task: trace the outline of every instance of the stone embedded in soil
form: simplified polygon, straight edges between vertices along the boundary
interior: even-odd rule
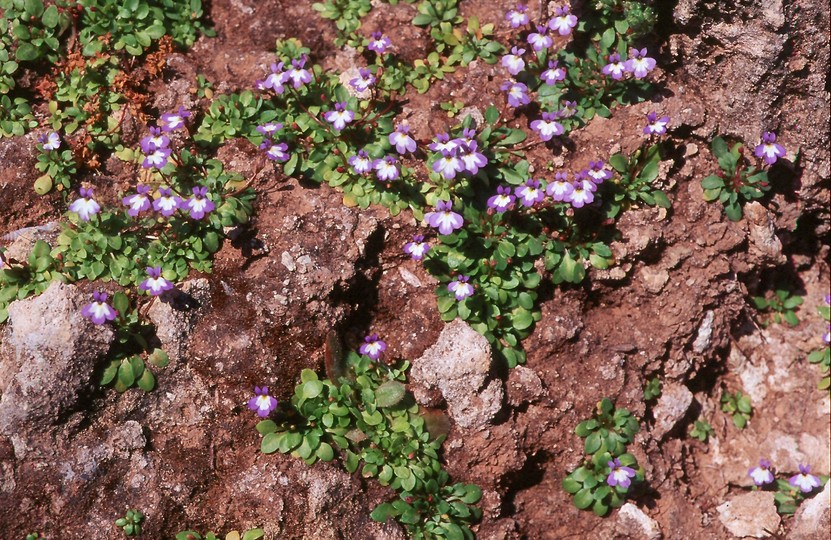
[[[664,537],[657,522],[632,503],[626,503],[618,510],[616,521],[616,530],[617,534],[633,540],[658,540]]]
[[[507,383],[507,403],[513,407],[518,407],[524,404],[531,403],[538,401],[547,394],[539,375],[533,370],[521,365],[519,365],[509,371]]]
[[[686,414],[693,400],[693,393],[684,385],[670,383],[665,385],[662,390],[662,394],[654,410],[655,424],[652,430],[652,435],[658,440],[662,439],[665,435],[671,431]]]
[[[776,266],[786,263],[786,258],[782,251],[783,247],[780,239],[776,234],[776,225],[772,213],[758,202],[754,201],[744,206],[744,214],[747,223],[749,241],[747,259],[748,264],[761,268]]]
[[[59,421],[61,415],[74,407],[82,390],[91,384],[92,376],[96,363],[108,351],[114,335],[112,330],[108,325],[96,326],[81,315],[81,308],[91,300],[75,286],[54,282],[41,296],[13,302],[9,307],[9,322],[0,346],[0,433],[14,434],[24,426],[44,426]]]
[[[754,491],[737,496],[717,507],[718,515],[720,521],[730,533],[739,538],[745,537],[766,538],[770,536],[768,531],[777,532],[780,522],[780,517],[776,511],[773,492],[763,491]]]
[[[163,349],[173,361],[177,361],[185,356],[189,337],[197,321],[205,312],[210,303],[210,284],[207,279],[201,278],[184,282],[179,288],[173,290],[154,301],[147,312],[147,316],[156,327],[156,335],[161,343]]]
[[[502,382],[497,379],[487,380],[491,365],[490,345],[486,339],[464,322],[458,319],[446,325],[437,342],[418,359],[413,362],[410,377],[416,399],[420,402],[428,401],[430,389],[438,389],[448,406],[450,417],[461,427],[474,429],[486,426],[502,408],[503,393]]]
[[[822,491],[817,495],[801,504],[794,515],[792,528],[788,539],[793,540],[825,540],[831,536],[831,482],[827,482]]]
[[[30,254],[35,244],[39,240],[43,240],[52,247],[61,231],[61,224],[55,221],[51,221],[43,225],[28,227],[12,232],[9,234],[16,237],[3,256],[7,259],[15,260],[23,262],[27,261]]]

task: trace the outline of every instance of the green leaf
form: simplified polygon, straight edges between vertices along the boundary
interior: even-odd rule
[[[387,381],[375,389],[376,403],[378,407],[390,407],[399,403],[404,397],[405,393],[405,389],[404,385],[396,381]]]
[[[18,61],[31,61],[37,59],[39,55],[38,49],[28,42],[20,42],[16,51],[15,56]]]
[[[169,363],[169,357],[161,348],[156,348],[147,358],[148,362],[157,367],[162,368],[166,367]]]
[[[713,175],[706,177],[701,181],[701,185],[703,189],[712,189],[721,188],[725,187],[724,179],[718,176]]]
[[[44,12],[42,18],[43,25],[47,28],[53,29],[58,25],[59,21],[59,14],[56,5],[50,5]]]
[[[582,489],[582,483],[578,482],[572,478],[567,477],[562,480],[562,486],[565,491],[570,494],[575,494]]]
[[[379,522],[383,522],[387,521],[390,517],[394,517],[398,516],[398,512],[392,504],[388,503],[382,503],[375,508],[371,513],[370,516],[374,521]]]
[[[152,391],[155,387],[156,382],[155,378],[153,374],[149,369],[145,369],[140,377],[137,382],[137,386],[146,392]]]
[[[242,537],[242,540],[259,540],[264,537],[265,534],[263,529],[259,528],[254,529],[246,530]]]
[[[661,190],[656,190],[652,192],[652,197],[654,198],[656,206],[667,209],[671,208],[671,203],[666,194]]]
[[[720,137],[716,136],[713,140],[711,144],[711,148],[712,152],[717,158],[721,158],[729,155],[729,149],[725,141]]]
[[[117,376],[119,382],[121,382],[123,386],[128,388],[134,384],[135,380],[135,375],[131,363],[127,359],[123,359],[120,363]]]
[[[730,220],[736,222],[742,220],[742,208],[740,204],[736,203],[731,203],[724,205],[725,213]]]
[[[315,454],[321,460],[326,462],[331,461],[334,457],[334,453],[333,449],[331,445],[325,442],[321,442]]]
[[[304,383],[301,387],[301,395],[307,399],[312,399],[320,395],[323,389],[323,383],[318,380],[311,380]]]
[[[609,163],[614,169],[620,173],[624,173],[628,172],[629,165],[628,159],[624,155],[620,154],[615,154],[609,158]]]
[[[471,484],[467,484],[465,487],[465,494],[461,497],[461,501],[467,504],[474,504],[481,500],[482,494],[482,490],[477,485]]]
[[[600,448],[602,443],[602,439],[599,432],[593,432],[588,435],[585,441],[584,449],[586,454],[593,454]]]
[[[265,454],[269,454],[273,453],[278,450],[281,439],[283,434],[279,433],[267,433],[261,442],[261,452]]]
[[[515,329],[519,330],[523,330],[529,328],[534,322],[531,312],[525,309],[520,307],[515,310],[512,314],[512,325]]]
[[[616,38],[616,34],[615,29],[610,27],[603,34],[600,40],[600,44],[601,48],[608,49],[614,44]]]
[[[585,509],[594,503],[594,498],[593,498],[591,490],[587,489],[582,489],[574,495],[573,501],[575,506],[579,509]]]
[[[261,421],[256,425],[256,429],[260,434],[265,435],[270,433],[274,433],[277,431],[277,427],[276,423],[271,420],[268,419]]]

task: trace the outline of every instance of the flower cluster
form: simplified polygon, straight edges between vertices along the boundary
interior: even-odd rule
[[[89,221],[93,215],[99,213],[101,209],[99,204],[93,199],[93,187],[85,188],[81,187],[79,191],[81,197],[72,202],[69,207],[69,211],[76,213],[82,221]]]
[[[817,476],[810,474],[810,465],[804,464],[799,464],[798,469],[800,473],[789,477],[788,482],[792,487],[797,488],[803,493],[810,493],[823,484]],[[762,458],[757,466],[749,469],[748,475],[749,475],[757,487],[763,487],[773,483],[775,479],[770,460]]]
[[[548,31],[555,32],[561,36],[565,36],[570,35],[572,31],[576,26],[578,21],[577,17],[570,13],[570,6],[561,6],[554,9],[554,16],[543,26],[536,26],[537,34],[541,34]],[[519,4],[513,9],[508,11],[506,15],[506,19],[512,28],[519,28],[530,23],[526,5]],[[529,43],[533,41],[530,34],[529,37]]]
[[[480,168],[485,167],[488,163],[487,157],[479,151],[475,131],[471,129],[464,129],[462,136],[451,140],[447,133],[439,133],[427,147],[432,151],[440,155],[432,164],[432,170],[448,180],[453,179],[461,173],[477,174]]]
[[[137,217],[142,213],[152,209],[165,217],[171,217],[178,209],[187,212],[192,219],[200,220],[208,213],[215,210],[215,203],[209,199],[207,187],[201,186],[193,186],[191,197],[184,199],[173,192],[172,188],[163,186],[158,189],[156,198],[151,199],[151,187],[144,184],[139,184],[136,189],[136,193],[127,196],[122,199],[122,203],[128,207],[128,214],[133,217]]]
[[[274,122],[270,122],[256,127],[256,130],[264,136],[264,140],[260,145],[260,149],[264,150],[268,159],[279,162],[286,162],[290,157],[288,150],[288,146],[285,142],[275,141],[273,139],[274,135],[284,127],[281,123]]]
[[[309,58],[305,54],[297,58],[292,60],[290,67],[286,66],[284,62],[272,63],[270,67],[271,73],[267,75],[265,79],[255,81],[255,87],[260,90],[270,90],[279,95],[284,93],[286,83],[291,83],[291,88],[298,89],[312,81],[312,73],[304,67]]]
[[[150,127],[148,136],[143,137],[140,142],[141,149],[145,157],[142,163],[142,167],[148,169],[162,169],[169,161],[172,151],[170,147],[170,139],[166,134],[186,126],[186,120],[192,114],[181,106],[178,111],[174,113],[166,113],[161,116],[160,123],[160,127]]]
[[[623,79],[625,75],[631,75],[635,78],[640,79],[644,78],[656,67],[656,60],[648,56],[647,48],[637,49],[632,48],[629,52],[629,59],[624,62],[621,59],[620,55],[616,53],[609,55],[607,64],[601,69],[601,73],[615,80],[619,80]]]

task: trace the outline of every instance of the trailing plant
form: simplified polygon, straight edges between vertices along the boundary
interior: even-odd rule
[[[697,439],[705,444],[711,436],[712,438],[715,434],[714,430],[707,420],[702,417],[696,420],[690,430],[690,436]]]
[[[360,473],[364,478],[375,478],[398,493],[396,500],[376,506],[371,515],[377,522],[393,518],[405,526],[413,538],[474,538],[469,526],[480,518],[482,512],[473,505],[481,498],[481,490],[473,485],[458,483],[452,485],[439,460],[439,452],[447,420],[419,409],[405,389],[407,361],[391,368],[367,356],[350,352],[343,360],[337,359],[329,366],[330,378],[320,380],[312,370],[304,370],[289,404],[258,424],[257,429],[262,436],[261,450],[266,454],[278,451],[300,458],[310,465],[318,461],[332,461],[338,455],[347,471]],[[268,397],[265,389],[258,392],[262,400]]]
[[[136,536],[140,536],[142,532],[141,524],[144,520],[144,516],[142,512],[134,509],[129,509],[126,513],[124,517],[119,518],[115,521],[115,525],[123,530],[124,535],[129,537]]]
[[[767,316],[763,323],[766,326],[772,322],[778,324],[786,322],[791,326],[795,326],[799,324],[799,320],[795,312],[803,302],[802,297],[792,294],[789,290],[783,289],[778,289],[772,294],[767,297],[763,296],[756,296],[752,297],[752,302],[755,308]]]
[[[597,405],[593,418],[582,422],[575,428],[575,433],[584,440],[584,449],[586,456],[583,464],[564,478],[562,484],[564,490],[573,496],[573,504],[580,509],[591,509],[597,516],[605,516],[611,508],[616,508],[623,505],[632,483],[642,481],[644,477],[644,472],[633,455],[626,452],[627,445],[633,442],[634,435],[639,431],[639,423],[627,409],[616,409],[609,398],[603,398]]]
[[[750,396],[743,394],[740,390],[733,393],[726,391],[722,394],[721,401],[721,410],[731,415],[734,425],[740,429],[744,429],[753,414],[751,400]]]
[[[224,540],[259,540],[265,537],[264,529],[259,528],[247,530],[243,532],[234,530],[229,532],[224,536]],[[176,533],[175,540],[220,540],[221,537],[210,531],[203,535],[195,531],[189,530]]]

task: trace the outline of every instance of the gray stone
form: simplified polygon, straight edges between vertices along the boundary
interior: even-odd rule
[[[524,366],[518,365],[509,371],[507,383],[507,401],[511,406],[516,407],[528,403],[532,403],[537,401],[547,395],[541,379],[535,371]]]
[[[631,503],[625,503],[619,510],[617,515],[616,532],[626,538],[634,540],[660,540],[663,536],[658,523],[647,515],[639,508]]]
[[[718,515],[720,521],[730,533],[737,537],[769,538],[769,531],[777,532],[780,522],[780,517],[776,511],[773,492],[763,491],[755,491],[739,495],[717,507]]]
[[[181,287],[163,295],[152,304],[147,313],[148,317],[156,327],[156,334],[160,341],[163,349],[173,361],[178,361],[186,354],[188,339],[194,327],[205,311],[210,302],[210,285],[207,279],[201,278],[184,282]]]
[[[827,482],[822,492],[810,499],[803,502],[794,514],[793,525],[789,539],[794,540],[825,540],[831,536],[831,482]]]
[[[749,238],[748,255],[753,263],[760,267],[775,266],[786,263],[786,258],[782,251],[782,244],[776,233],[776,226],[771,213],[756,200],[745,205],[744,212],[748,228]]]
[[[438,389],[447,403],[451,418],[462,428],[481,428],[488,424],[501,409],[504,395],[501,381],[497,379],[487,380],[491,365],[490,345],[486,339],[464,322],[458,319],[446,325],[436,343],[414,362],[411,372],[411,381],[416,399],[422,402],[429,401],[430,390]]]
[[[693,343],[693,351],[699,354],[703,353],[710,347],[712,340],[713,324],[715,317],[714,311],[710,310],[705,313],[704,318],[700,326],[696,337]]]
[[[9,233],[2,238],[13,241],[4,254],[4,258],[24,262],[27,260],[35,244],[38,240],[43,240],[52,247],[61,231],[61,224],[55,221],[51,221],[43,225],[23,228]]]
[[[75,286],[54,282],[41,296],[13,302],[9,307],[9,319],[0,350],[0,433],[14,433],[23,426],[56,423],[61,415],[76,405],[80,391],[91,383],[96,362],[108,352],[114,333],[109,325],[96,326],[81,315],[81,308],[91,300]]]
[[[668,384],[663,387],[661,396],[654,410],[655,422],[652,433],[656,440],[660,440],[675,427],[680,420],[685,416],[693,400],[693,394],[687,387],[679,384]]]

